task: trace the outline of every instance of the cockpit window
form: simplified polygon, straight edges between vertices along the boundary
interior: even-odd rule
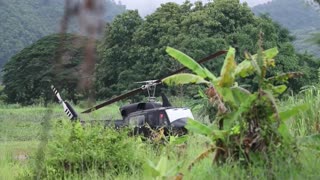
[[[138,116],[133,116],[129,118],[129,124],[132,126],[143,126],[145,123],[145,119],[146,121],[145,115],[136,115]]]

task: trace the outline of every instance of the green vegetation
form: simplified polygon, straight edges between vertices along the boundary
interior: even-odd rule
[[[280,52],[278,56],[278,64],[277,68],[273,69],[268,76],[279,74],[283,72],[300,71],[309,75],[303,77],[297,81],[289,81],[289,85],[290,89],[296,92],[303,86],[307,84],[312,84],[317,77],[310,77],[315,74],[309,72],[316,71],[319,66],[314,58],[304,58],[309,56],[297,54],[291,42],[292,38],[287,30],[275,23],[269,18],[265,16],[261,17],[256,17],[246,5],[240,4],[235,0],[228,1],[224,0],[217,0],[206,4],[198,3],[192,4],[187,2],[181,5],[170,3],[164,4],[152,14],[148,16],[144,20],[134,11],[129,11],[119,16],[106,28],[104,37],[98,49],[101,60],[98,65],[96,74],[97,94],[98,98],[106,98],[120,93],[136,85],[131,82],[160,78],[179,68],[179,64],[168,60],[169,58],[165,51],[166,46],[170,46],[186,52],[194,59],[199,59],[217,51],[222,49],[226,49],[231,45],[237,49],[237,62],[241,60],[244,56],[245,51],[252,53],[257,51],[260,30],[264,33],[263,40],[265,49],[273,47],[278,47]],[[222,58],[209,62],[207,67],[215,73],[219,73],[218,69],[222,64]]]
[[[1,24],[0,29],[1,34],[0,37],[1,41],[0,46],[1,51],[0,54],[0,68],[16,53],[35,42],[39,39],[50,34],[59,32],[60,23],[64,12],[64,0],[26,0],[22,1],[14,0],[0,0],[0,13],[1,15],[0,20]],[[106,0],[106,10],[105,21],[110,22],[117,15],[125,11],[125,7],[110,0]],[[75,32],[79,31],[75,22],[71,26],[70,32]]]
[[[195,74],[183,73],[166,78],[162,81],[170,86],[184,84],[181,95],[172,90],[173,104],[181,106],[195,104],[193,111],[196,120],[189,120],[186,127],[189,133],[179,137],[163,137],[163,130],[155,130],[149,139],[131,135],[131,129],[112,130],[99,125],[104,123],[90,120],[119,119],[118,107],[122,102],[103,108],[105,110],[79,116],[86,123],[72,122],[67,120],[61,106],[50,104],[54,96],[49,88],[52,83],[60,90],[63,97],[72,100],[76,103],[86,94],[75,88],[79,81],[81,69],[80,64],[84,58],[84,46],[89,39],[69,34],[47,36],[13,56],[4,68],[3,86],[0,87],[0,179],[183,179],[319,179],[320,158],[320,82],[319,61],[310,55],[297,53],[291,43],[292,38],[287,30],[275,23],[267,16],[256,17],[245,4],[239,4],[239,0],[216,0],[207,4],[187,2],[181,5],[170,3],[164,4],[154,13],[144,19],[140,17],[137,11],[128,11],[114,19],[105,29],[106,33],[97,48],[99,58],[95,74],[97,98],[106,98],[136,86],[131,82],[162,77],[183,65]],[[225,58],[220,58],[201,66],[193,60],[228,47],[229,51]],[[75,108],[78,113],[85,107],[85,102],[81,101]],[[179,61],[170,61],[170,56]],[[0,0],[0,6],[7,4]],[[197,84],[190,88],[187,84]],[[7,102],[20,104],[5,104]]]
[[[263,49],[277,47],[280,52],[277,58],[277,66],[268,72],[268,77],[287,72],[298,71],[304,73],[303,77],[288,82],[288,91],[298,92],[302,86],[316,83],[318,78],[317,73],[319,66],[319,60],[307,54],[297,54],[291,42],[292,38],[288,31],[265,16],[259,17],[254,16],[249,7],[234,0],[228,1],[218,0],[207,4],[198,3],[192,4],[188,2],[181,5],[169,3],[162,5],[157,11],[143,19],[139,15],[137,11],[128,11],[121,15],[117,16],[111,24],[107,24],[104,37],[97,47],[98,59],[95,76],[95,91],[98,99],[107,98],[137,87],[134,82],[164,77],[181,66],[175,62],[168,61],[169,57],[164,50],[167,45],[190,53],[189,55],[195,59],[201,58],[222,49],[226,49],[230,45],[237,49],[236,61],[239,62],[245,56],[245,52],[257,52],[259,33],[263,32]],[[6,65],[3,71],[3,82],[5,86],[2,97],[8,102],[13,103],[31,104],[41,102],[45,104],[53,98],[48,87],[53,83],[60,89],[66,90],[63,93],[65,98],[71,100],[75,103],[88,93],[76,88],[82,74],[80,64],[84,58],[84,43],[75,42],[77,39],[85,43],[85,38],[68,35],[63,43],[57,35],[52,35],[43,38],[14,56]],[[222,57],[206,64],[208,69],[217,74],[219,68],[222,64]],[[253,89],[257,87],[256,83],[249,78],[243,81]],[[60,52],[63,44],[65,52]],[[171,94],[176,94],[176,90],[171,90]],[[182,94],[189,91],[181,90]],[[69,44],[70,39],[73,43]]]
[[[48,177],[62,178],[68,175],[68,171],[75,174],[84,174],[93,170],[102,175],[115,175],[124,172],[130,174],[139,170],[143,163],[143,157],[145,150],[142,143],[138,143],[134,138],[127,138],[127,131],[118,131],[114,129],[106,129],[102,126],[92,126],[88,125],[84,128],[80,122],[72,124],[63,120],[63,121],[55,123],[53,129],[52,139],[44,149],[43,157],[38,155],[37,156],[35,168],[31,176],[43,178]]]
[[[80,64],[84,61],[85,46],[87,38],[68,34],[64,36],[56,34],[53,35],[47,36],[38,41],[34,44],[24,49],[13,57],[3,68],[3,83],[5,86],[2,92],[6,94],[6,101],[10,103],[20,103],[26,105],[41,103],[47,104],[50,99],[51,101],[54,97],[50,88],[53,83],[58,89],[62,89],[64,90],[63,94],[65,98],[77,102],[78,95],[80,91],[76,92],[76,87],[80,77]],[[61,58],[56,55],[57,53],[61,53]],[[65,48],[58,48],[63,44]]]
[[[281,84],[291,77],[299,76],[299,73],[290,73],[280,75],[266,79],[266,75],[269,68],[275,65],[274,57],[278,54],[278,50],[274,48],[263,51],[259,50],[257,55],[246,55],[246,59],[237,65],[235,61],[235,49],[230,47],[222,68],[220,73],[220,77],[217,77],[212,73],[197,63],[191,58],[185,54],[168,46],[167,52],[182,64],[192,70],[195,74],[181,74],[173,75],[164,79],[163,82],[169,85],[190,84],[204,84],[207,86],[206,95],[202,92],[202,97],[211,103],[212,107],[216,109],[214,124],[209,126],[203,125],[197,121],[189,120],[187,127],[189,130],[206,136],[212,141],[212,145],[203,154],[214,153],[213,163],[219,163],[229,161],[242,161],[253,164],[260,159],[268,161],[272,153],[286,149],[288,154],[287,158],[294,158],[294,151],[289,151],[294,145],[286,126],[285,121],[299,112],[308,109],[303,105],[297,106],[285,111],[280,112],[276,103],[276,96],[283,93],[287,87]],[[246,78],[252,75],[253,73],[258,84],[258,88],[254,92],[238,87],[242,85],[236,82],[236,77]],[[203,155],[200,155],[195,161],[195,163],[203,159]]]
[[[199,154],[203,153],[208,146],[209,139],[201,135],[190,133],[185,144],[175,145],[174,143],[165,145],[157,144],[151,144],[148,142],[142,142],[137,138],[130,138],[123,134],[123,136],[128,138],[128,142],[134,141],[136,144],[133,149],[143,148],[141,152],[143,156],[142,161],[147,164],[134,168],[130,174],[127,170],[122,171],[115,175],[108,172],[115,170],[110,169],[101,174],[96,168],[78,173],[73,173],[67,170],[62,174],[57,174],[49,178],[65,176],[70,179],[99,179],[103,178],[124,179],[149,179],[154,176],[150,175],[149,161],[156,165],[159,164],[161,158],[167,158],[160,167],[165,166],[163,174],[167,174],[172,177],[181,174],[187,179],[263,179],[267,179],[271,177],[282,179],[319,179],[318,170],[320,166],[319,156],[320,152],[318,148],[320,144],[319,140],[307,140],[309,136],[320,132],[316,127],[319,122],[319,112],[315,109],[311,109],[307,111],[299,113],[299,115],[286,121],[290,134],[297,140],[298,144],[295,150],[299,152],[295,158],[297,164],[283,157],[287,153],[280,151],[274,152],[267,165],[266,161],[257,162],[253,165],[245,167],[236,162],[232,163],[228,162],[222,165],[212,165],[212,155],[195,164],[191,170],[188,170],[188,166],[196,159]],[[23,108],[14,106],[2,106],[3,109],[0,116],[1,124],[1,128],[6,129],[7,134],[1,131],[0,136],[0,179],[16,179],[19,177],[27,177],[33,172],[33,168],[37,165],[34,161],[37,157],[40,146],[40,138],[37,134],[41,135],[43,118],[48,111],[48,109],[38,106],[28,107]],[[320,103],[319,91],[317,87],[311,96],[306,94],[311,91],[302,92],[299,97],[292,97],[287,101],[283,101],[279,107],[280,110],[290,108],[291,105],[305,103],[310,107],[318,107]],[[49,142],[51,145],[59,143],[55,137],[64,136],[70,136],[73,130],[72,129],[65,129],[61,126],[56,126],[56,128],[50,128],[50,134],[55,134],[52,138]],[[57,121],[61,121],[65,115],[59,106],[50,106],[52,127]],[[93,133],[93,136],[97,134],[99,127],[87,127],[83,130]],[[115,108],[105,108],[102,114],[114,113]],[[27,139],[22,138],[30,132],[35,133]],[[80,152],[80,149],[72,149],[68,154]],[[23,121],[24,125],[16,128],[16,123],[20,123]],[[44,157],[53,159],[55,155],[52,154]],[[39,123],[34,124],[34,119],[40,119]],[[137,153],[133,158],[140,157],[141,154]],[[67,120],[63,123],[69,128],[71,124],[66,124]],[[65,143],[69,139],[65,139],[60,143]],[[100,145],[107,147],[106,143]],[[103,151],[100,148],[96,151]],[[100,137],[108,139],[108,134],[107,137]]]

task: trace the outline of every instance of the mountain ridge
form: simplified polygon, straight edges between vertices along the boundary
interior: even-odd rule
[[[307,52],[312,54],[320,58],[320,47],[308,39],[312,39],[314,34],[320,31],[320,12],[315,8],[309,4],[302,0],[272,0],[272,1],[264,4],[258,5],[252,8],[252,11],[257,15],[259,15],[267,13],[273,20],[277,22],[281,25],[289,30],[294,37],[295,35],[295,40],[293,43],[298,52],[303,53]]]
[[[54,33],[59,32],[60,22],[64,12],[64,0],[26,0],[22,1],[16,0],[0,0],[0,22],[2,22],[0,28],[1,33],[0,36],[1,41],[0,46],[0,68],[15,54],[21,50],[44,36]],[[125,11],[125,6],[117,4],[112,0],[106,0],[106,6],[107,8],[104,20],[109,22],[117,15]],[[76,23],[73,23],[70,28],[70,32],[76,32],[77,30]]]

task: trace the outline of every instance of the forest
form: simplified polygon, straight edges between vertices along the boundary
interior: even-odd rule
[[[30,45],[43,37],[59,31],[61,18],[64,12],[64,0],[27,0],[23,1],[9,0],[0,0],[0,11],[1,15],[0,20],[1,24],[0,29],[1,33],[0,37],[1,41],[0,48],[1,49],[0,56],[0,68],[15,54],[24,48]],[[105,6],[108,7],[107,12],[104,17],[106,22],[111,22],[115,16],[125,11],[125,7],[123,5],[119,5],[113,1],[107,0]],[[79,30],[74,21],[70,30],[70,32],[77,32]]]
[[[320,47],[319,29],[320,23],[319,1],[276,0],[250,8],[246,3],[241,3],[237,0],[217,0],[206,3],[200,1],[193,3],[187,1],[181,4],[170,2],[163,4],[150,15],[141,18],[138,10],[128,10],[121,2],[105,1],[107,9],[103,19],[103,28],[90,22],[86,33],[80,33],[77,17],[68,19],[65,32],[60,19],[77,11],[64,9],[64,1],[45,0],[16,2],[0,0],[0,4],[2,37],[0,57],[1,66],[0,109],[0,179],[212,179],[319,179],[320,135],[320,56],[316,52]],[[147,81],[162,87],[157,89],[155,101],[161,101],[157,94],[163,93],[170,99],[159,108],[162,113],[171,108],[189,109],[194,118],[187,117],[183,126],[184,134],[175,134],[173,122],[168,115],[166,123],[155,128],[147,122],[139,126],[130,122],[130,116],[151,111],[144,109],[147,93],[137,93],[148,89],[151,84],[141,85],[136,82]],[[136,106],[128,102],[138,102],[137,111],[129,114],[124,107]],[[89,114],[78,114],[76,118],[70,118],[74,112],[83,112],[96,103]],[[125,127],[114,127],[121,117],[123,122],[129,121]],[[150,134],[136,134],[136,129],[147,128]],[[94,7],[89,0],[78,2],[89,8]],[[204,58],[217,52],[221,53],[214,59]],[[102,34],[97,33],[95,27],[102,28]],[[198,61],[203,58],[209,60],[203,64]],[[180,73],[174,73],[181,68],[187,69]],[[156,114],[161,120],[166,114]],[[109,103],[110,98],[119,99]]]
[[[292,43],[293,38],[289,31],[267,16],[256,17],[248,7],[240,5],[234,1],[226,5],[222,3],[208,4],[196,3],[194,6],[188,2],[181,5],[170,3],[165,4],[144,19],[140,17],[137,11],[128,11],[116,17],[112,23],[106,25],[104,35],[97,45],[97,60],[95,76],[90,78],[95,79],[95,94],[98,99],[107,98],[121,93],[136,86],[135,82],[160,78],[165,76],[179,67],[177,63],[165,60],[169,58],[165,51],[166,46],[171,46],[185,52],[195,59],[199,59],[207,55],[232,46],[236,48],[239,58],[244,58],[244,51],[253,52],[257,51],[260,30],[264,35],[263,40],[265,49],[277,46],[281,52],[278,57],[278,66],[269,72],[269,76],[285,72],[293,72],[298,71],[304,73],[304,76],[298,79],[289,81],[289,92],[297,93],[301,87],[318,82],[318,76],[319,60],[308,53],[298,53]],[[74,67],[79,69],[82,54],[66,51],[65,53],[76,56],[72,62],[68,59],[64,60],[66,69],[62,70],[61,76],[66,76],[67,68],[69,73],[66,83],[59,83],[63,77],[55,77],[51,75],[60,76],[59,73],[53,73],[54,68],[47,61],[52,58],[56,48],[53,44],[58,45],[59,38],[56,34],[42,39],[14,56],[3,68],[4,99],[11,103],[33,104],[35,102],[43,101],[47,102],[52,100],[54,96],[48,96],[48,84],[58,84],[57,88],[67,90],[65,96],[74,102],[85,98],[85,92],[79,88],[75,89],[75,83],[79,81],[77,73],[72,73]],[[209,63],[208,68],[214,70],[222,65],[221,59]],[[25,72],[37,72],[38,76],[29,75],[25,76]],[[19,66],[23,66],[25,71],[20,71]],[[41,71],[34,71],[40,67]],[[68,62],[74,65],[67,66]],[[25,77],[23,81],[20,77]]]

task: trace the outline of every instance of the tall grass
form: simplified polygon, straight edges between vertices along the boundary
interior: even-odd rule
[[[161,143],[152,143],[149,141],[141,142],[139,138],[133,139],[139,147],[132,147],[135,149],[143,148],[142,161],[146,163],[149,160],[156,164],[163,157],[168,157],[167,170],[173,167],[177,168],[171,173],[172,178],[178,173],[182,173],[185,179],[303,179],[319,179],[320,157],[320,142],[315,141],[312,148],[305,146],[296,146],[299,152],[295,159],[285,158],[283,150],[278,152],[274,152],[274,157],[268,162],[257,162],[251,165],[244,166],[238,162],[230,162],[220,165],[212,164],[212,155],[195,164],[191,170],[188,169],[189,165],[203,152],[207,149],[209,140],[203,136],[190,134],[186,143],[181,145],[165,145]],[[0,111],[0,179],[15,179],[30,173],[30,163],[34,158],[33,154],[37,152],[39,148],[42,127],[45,115],[48,113],[48,108],[38,106],[28,107],[19,107],[17,104],[12,106],[3,106]],[[319,133],[318,127],[320,119],[319,113],[320,105],[320,90],[316,89],[310,89],[303,92],[298,96],[289,98],[288,100],[281,102],[281,109],[288,108],[292,105],[301,104],[305,103],[310,107],[307,111],[298,113],[299,115],[287,121],[288,127],[293,136],[298,139],[307,136]],[[124,170],[116,174],[102,173],[97,169],[94,168],[82,173],[66,173],[63,179],[146,179],[144,165],[129,172]],[[120,117],[118,110],[118,106],[114,105],[89,115],[80,115],[84,119],[115,119]],[[56,105],[50,105],[52,121],[66,117],[60,106]],[[179,106],[188,106],[193,103],[179,99],[174,102]],[[79,112],[84,109],[76,107],[76,111]],[[61,130],[61,132],[69,133],[71,132]]]
[[[302,91],[301,91],[299,95],[290,97],[289,99],[283,102],[282,103],[282,108],[289,108],[294,105],[301,104],[306,104],[309,108],[305,111],[300,111],[298,115],[288,121],[288,125],[290,130],[295,137],[301,137],[315,134],[320,133],[320,89],[315,87],[311,87]]]

